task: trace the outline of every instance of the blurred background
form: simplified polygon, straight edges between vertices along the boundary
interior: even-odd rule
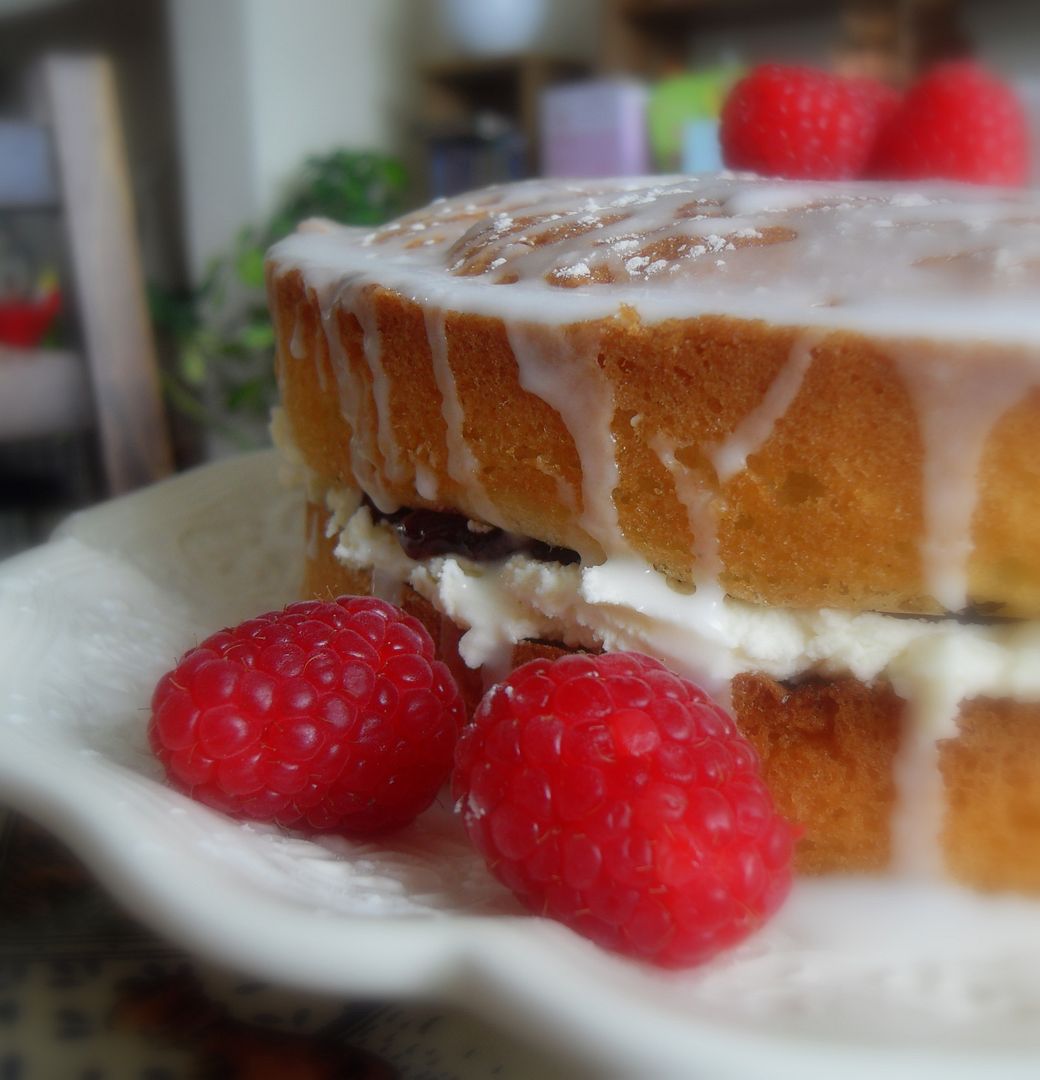
[[[797,62],[902,85],[936,59],[974,55],[1010,82],[1040,126],[1040,4],[1029,0],[155,0],[0,0],[0,556],[40,541],[67,510],[149,482],[170,471],[263,442],[273,392],[272,339],[262,292],[262,252],[301,218],[315,213],[358,224],[375,224],[435,196],[534,174],[579,176],[718,169],[718,112],[726,90],[740,73],[762,60]]]
[[[0,559],[41,541],[67,512],[210,459],[263,445],[274,392],[273,339],[263,295],[263,251],[302,218],[317,214],[360,225],[376,224],[436,196],[531,175],[582,176],[718,169],[720,104],[736,77],[763,60],[803,64],[903,87],[935,60],[975,56],[1016,90],[1033,130],[1040,129],[1039,0],[0,0]],[[0,1078],[103,1075],[150,1077],[229,1075],[233,1056],[252,1061],[235,1075],[344,1077],[453,1076],[464,1056],[469,1076],[577,1077],[497,1032],[442,1011],[339,1003],[305,1008],[248,980],[215,985],[177,951],[126,921],[69,855],[24,822],[8,825],[0,808],[0,970],[0,1074]],[[32,1057],[16,1058],[9,1041],[17,1030]],[[223,1070],[198,1071],[197,1055],[223,1062]]]

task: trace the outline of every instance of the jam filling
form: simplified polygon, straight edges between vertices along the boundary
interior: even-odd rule
[[[918,620],[932,622],[955,622],[961,625],[993,626],[1008,624],[1016,621],[1013,617],[1000,614],[1004,606],[1001,602],[986,602],[977,604],[970,604],[960,611],[940,614],[890,612],[881,612],[893,618]]]
[[[409,558],[418,561],[444,555],[463,556],[475,562],[494,562],[520,552],[540,561],[569,565],[581,561],[578,553],[570,549],[555,546],[474,521],[461,514],[423,509],[402,508],[392,513],[382,513],[366,495],[363,500],[374,520],[382,522],[392,528],[403,551]]]
[[[383,513],[366,494],[361,501],[369,510],[373,520],[384,523],[392,529],[404,554],[416,561],[447,555],[462,556],[479,563],[490,563],[521,553],[540,561],[569,565],[580,562],[580,555],[571,549],[552,545],[472,520],[461,514],[425,509],[402,508],[391,513]],[[967,625],[997,625],[1013,621],[1000,613],[1001,604],[989,603],[969,606],[961,612],[936,614],[882,612],[894,618],[922,620],[932,622],[952,621]]]

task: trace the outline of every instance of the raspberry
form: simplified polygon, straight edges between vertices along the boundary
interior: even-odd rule
[[[957,61],[937,65],[909,89],[902,104],[880,132],[869,169],[870,175],[888,179],[944,179],[993,184],[1020,185],[1026,181],[1029,155],[1027,125],[1023,108],[1011,88],[971,61]]]
[[[175,787],[228,814],[310,831],[365,835],[407,824],[429,805],[449,775],[457,730],[465,716],[459,692],[446,666],[435,659],[432,639],[419,622],[390,604],[371,597],[343,597],[333,602],[300,602],[215,633],[185,655],[175,669],[162,677],[153,694],[149,741]]]
[[[493,872],[532,912],[552,916],[606,947],[670,968],[695,964],[745,937],[780,906],[790,887],[794,831],[776,812],[758,773],[755,753],[731,720],[704,692],[651,658],[632,652],[598,656],[570,655],[553,662],[541,658],[520,667],[487,694],[458,742],[453,789],[470,836]]]
[[[883,84],[864,79],[847,79],[811,68],[768,64],[759,66],[733,87],[722,109],[720,136],[725,163],[730,168],[754,171],[764,175],[791,178],[838,179],[861,176],[870,158],[877,132],[898,103],[898,94]]]

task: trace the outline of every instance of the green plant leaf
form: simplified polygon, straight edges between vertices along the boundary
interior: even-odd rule
[[[227,394],[225,400],[229,409],[233,411],[248,410],[254,412],[263,412],[270,406],[275,388],[273,379],[266,376],[260,376],[246,381],[235,387]]]
[[[179,358],[179,372],[186,383],[190,386],[199,387],[204,384],[208,367],[206,353],[195,343],[188,343],[182,348]]]
[[[275,336],[273,326],[268,318],[264,320],[252,323],[243,327],[239,333],[237,340],[244,348],[252,350],[266,350],[273,349],[275,342]]]
[[[256,247],[251,247],[239,252],[235,266],[238,279],[246,286],[252,288],[261,288],[264,284],[264,250]]]
[[[341,149],[305,160],[297,181],[266,221],[248,224],[239,230],[228,250],[210,260],[197,292],[181,297],[158,290],[152,301],[153,319],[178,341],[177,378],[166,380],[167,395],[175,407],[208,426],[236,438],[232,414],[263,414],[277,396],[272,359],[275,338],[264,300],[264,258],[269,245],[288,234],[303,218],[319,216],[348,224],[376,226],[404,210],[410,193],[407,169],[397,159],[379,154]],[[189,388],[210,387],[215,409],[204,408]]]

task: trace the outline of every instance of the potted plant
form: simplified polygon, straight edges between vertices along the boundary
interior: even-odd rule
[[[212,260],[199,287],[186,297],[153,289],[152,305],[157,327],[173,340],[176,355],[165,376],[165,389],[173,407],[198,423],[208,432],[210,454],[262,445],[266,440],[267,417],[276,397],[273,357],[274,335],[264,294],[264,256],[269,246],[289,233],[302,218],[320,216],[351,225],[376,225],[400,213],[407,203],[408,177],[403,165],[394,158],[372,153],[341,150],[307,160],[296,183],[268,220],[239,231],[230,250]]]

